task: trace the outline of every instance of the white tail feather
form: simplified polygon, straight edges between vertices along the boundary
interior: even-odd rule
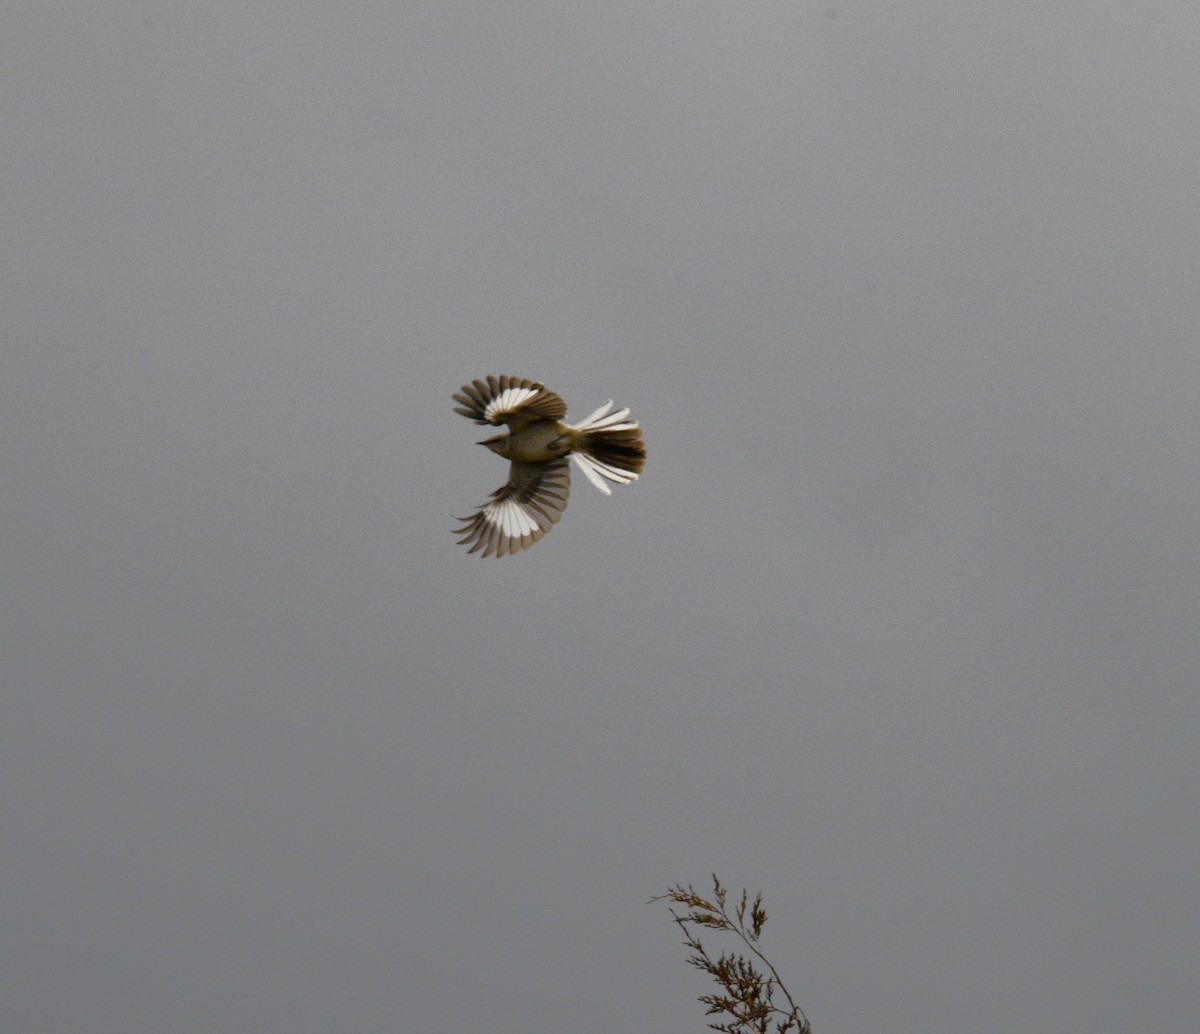
[[[591,431],[600,430],[622,430],[633,429],[639,426],[637,421],[630,421],[626,420],[630,412],[629,408],[623,408],[614,413],[608,414],[614,402],[609,400],[591,414],[582,422],[573,426],[575,430]]]
[[[570,454],[578,468],[601,493],[610,495],[611,491],[605,479],[618,484],[627,484],[637,479],[637,473],[599,458],[607,448],[630,453],[632,460],[629,465],[640,467],[645,457],[639,434],[632,437],[624,436],[619,432],[638,431],[638,421],[628,419],[630,411],[627,407],[613,412],[613,400],[608,400],[580,423],[572,426],[575,431],[584,432],[588,437],[588,443]],[[610,434],[618,440],[613,443]]]
[[[604,494],[611,495],[611,491],[596,471],[595,463],[581,453],[572,453],[571,457],[577,466],[595,487]]]
[[[603,463],[584,453],[572,452],[571,458],[594,486],[604,494],[611,495],[611,490],[602,478],[607,478],[618,484],[627,484],[637,479],[638,474],[619,469]]]

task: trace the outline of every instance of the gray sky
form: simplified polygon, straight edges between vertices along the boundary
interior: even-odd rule
[[[766,945],[819,1032],[1195,1031],[1200,951],[1200,199],[1200,11],[1194,3],[682,3],[222,3],[21,5],[4,18],[0,550],[0,977],[6,1030],[47,1031],[701,1031],[703,983],[653,893],[717,874],[766,894]],[[643,422],[650,457],[644,479],[605,498],[577,476],[569,511],[542,544],[502,562],[467,556],[447,530],[507,476],[448,396],[488,372],[543,379],[581,417],[612,396]]]

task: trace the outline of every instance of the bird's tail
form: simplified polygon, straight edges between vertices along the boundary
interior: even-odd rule
[[[612,494],[604,479],[620,484],[631,483],[644,468],[646,453],[638,421],[628,419],[630,410],[626,408],[610,413],[614,403],[610,400],[581,423],[572,427],[577,433],[571,457],[596,488],[605,494]]]

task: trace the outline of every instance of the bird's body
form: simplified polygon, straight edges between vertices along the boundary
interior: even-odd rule
[[[574,443],[574,428],[555,420],[539,419],[514,432],[488,439],[481,443],[499,455],[512,461],[526,463],[545,463],[570,453]]]
[[[485,504],[456,531],[473,552],[483,548],[482,556],[501,556],[525,549],[544,536],[565,511],[569,490],[568,455],[600,491],[611,494],[605,480],[623,484],[636,480],[645,463],[645,449],[638,422],[628,419],[628,408],[611,413],[611,400],[577,426],[562,422],[567,407],[561,398],[539,383],[520,378],[487,376],[486,381],[476,380],[454,396],[455,411],[481,424],[507,425],[510,432],[479,443],[511,462],[508,482],[492,494],[492,500]]]

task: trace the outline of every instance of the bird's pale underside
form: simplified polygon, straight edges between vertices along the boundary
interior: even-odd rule
[[[482,556],[502,556],[520,551],[540,540],[565,512],[569,491],[569,457],[602,493],[611,494],[607,481],[623,485],[637,479],[645,464],[645,449],[638,423],[630,418],[628,408],[613,412],[613,401],[608,401],[577,426],[562,422],[567,410],[566,402],[538,382],[511,377],[490,375],[484,380],[475,380],[453,396],[456,411],[480,424],[507,425],[509,432],[480,442],[510,462],[509,478],[471,518],[456,518],[463,523],[455,532],[472,553],[482,549]]]

